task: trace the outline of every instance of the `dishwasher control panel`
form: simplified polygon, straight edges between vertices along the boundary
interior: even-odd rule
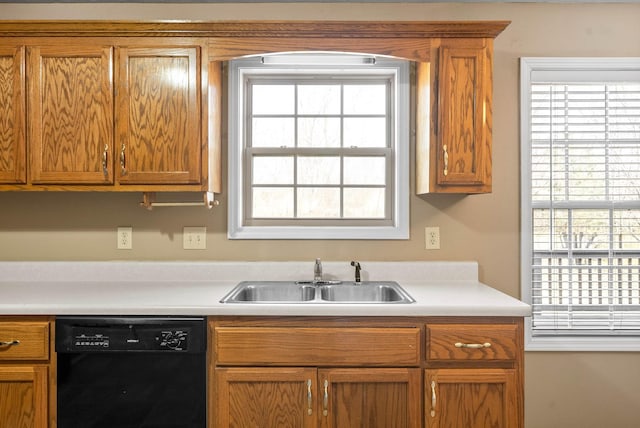
[[[56,319],[56,352],[105,352],[109,351],[158,352],[206,352],[206,325],[204,321],[197,323],[187,322],[180,318],[167,320],[134,318],[92,318]]]

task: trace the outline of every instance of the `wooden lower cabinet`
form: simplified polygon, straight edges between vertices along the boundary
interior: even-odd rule
[[[49,420],[52,416],[50,409],[51,404],[49,389],[52,384],[51,377],[52,344],[50,340],[51,320],[45,317],[0,317],[0,428],[49,428]]]
[[[420,404],[421,390],[421,380],[420,369],[410,368],[368,368],[366,369],[327,369],[319,370],[319,385],[321,389],[322,413],[319,426],[326,428],[349,428],[353,427],[382,428],[421,428],[421,408]]]
[[[514,317],[211,317],[209,325],[210,363],[210,428],[487,428],[523,428],[523,319]]]
[[[216,386],[216,405],[212,416],[215,420],[214,427],[297,427],[306,428],[315,427],[317,395],[310,392],[313,385],[309,386],[309,382],[315,382],[317,370],[306,368],[219,368],[215,370]],[[312,410],[311,414],[307,413],[308,408]]]
[[[46,428],[48,424],[47,419],[48,397],[48,372],[46,367],[40,366],[0,366],[0,426],[4,427],[35,428]]]
[[[436,369],[426,370],[425,379],[425,427],[430,428],[508,428],[520,426],[517,396],[516,372],[512,369]]]
[[[420,390],[421,386],[420,369],[390,368],[220,368],[216,369],[216,383],[217,405],[215,413],[216,427],[315,428],[351,428],[358,427],[381,428],[419,428],[421,424]]]

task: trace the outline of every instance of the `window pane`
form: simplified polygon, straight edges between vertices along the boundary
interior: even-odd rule
[[[385,204],[385,189],[381,188],[344,188],[344,218],[385,218],[384,208]]]
[[[294,166],[293,157],[260,156],[262,157],[253,157],[252,184],[293,184],[294,173],[293,175]]]
[[[344,118],[344,147],[387,147],[386,122],[385,118]]]
[[[293,118],[254,118],[252,122],[252,137],[251,146],[256,147],[293,147],[295,143],[294,135],[295,123]]]
[[[384,115],[386,112],[386,85],[382,84],[378,85],[344,85],[344,113],[348,115],[353,114],[379,114]]]
[[[298,88],[298,114],[309,115],[317,115],[340,114],[340,85],[300,85]]]
[[[551,251],[551,223],[550,210],[546,209],[534,209],[532,218],[533,246],[533,251]]]
[[[640,250],[640,209],[620,209],[614,211],[613,238],[614,236],[614,248],[621,250]]]
[[[293,218],[293,188],[253,188],[252,218]]]
[[[561,237],[569,241],[565,246],[576,250],[593,249],[598,249],[607,250],[610,248],[609,241],[610,225],[609,210],[571,209],[572,221],[571,229],[569,233],[565,232]]]
[[[386,159],[382,157],[344,157],[344,183],[348,185],[385,185],[385,169]]]
[[[609,159],[609,178],[610,198],[614,200],[634,201],[640,199],[639,191],[640,187],[640,143],[636,142],[621,142],[610,144],[608,153]],[[637,125],[638,133],[640,133],[640,110],[636,119],[638,123]],[[640,141],[640,137],[636,140]]]
[[[299,188],[297,193],[298,197],[297,204],[297,216],[300,218],[340,218],[340,190],[337,188]]]
[[[270,114],[268,115],[279,114],[294,114],[295,85],[262,85],[254,84],[252,87],[252,114],[257,115]]]
[[[340,147],[340,118],[330,118],[314,117],[312,118],[300,118],[298,121],[298,146],[303,147]]]
[[[327,156],[319,157],[312,157],[302,156],[297,158],[297,178],[298,184],[306,185],[311,184],[321,185],[336,184],[340,184],[340,158]]]

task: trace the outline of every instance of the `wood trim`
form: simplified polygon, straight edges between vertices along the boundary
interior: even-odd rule
[[[212,167],[221,165],[222,155],[222,143],[223,127],[227,125],[223,123],[222,117],[224,113],[223,100],[223,74],[222,70],[223,64],[219,61],[209,61],[207,70],[208,78],[208,103],[203,103],[203,106],[206,110],[202,117],[207,117],[206,124],[203,129],[208,135],[202,140],[208,144],[207,150],[202,151],[208,155],[203,157],[203,173],[206,174],[206,179],[202,182],[208,182],[208,190],[214,192],[218,193],[222,192],[223,183],[221,169]]]
[[[377,38],[423,38],[446,37],[487,37],[494,38],[504,30],[511,21],[441,21],[437,22],[407,21],[403,22],[395,21],[240,21],[208,22],[174,21],[170,22],[158,21],[147,22],[129,21],[47,21],[25,20],[0,22],[0,33],[4,36],[102,36],[106,37],[125,36],[174,36],[197,37],[287,37],[344,38],[356,37]]]
[[[363,53],[391,56],[415,61],[428,62],[430,58],[430,47],[432,40],[428,38],[395,38],[391,36],[383,38],[375,38],[358,36],[347,38],[336,36],[323,38],[307,37],[297,34],[292,37],[285,38],[275,35],[268,37],[218,37],[210,39],[209,52],[209,58],[221,61],[228,60],[243,56],[270,53],[301,51],[325,51]]]

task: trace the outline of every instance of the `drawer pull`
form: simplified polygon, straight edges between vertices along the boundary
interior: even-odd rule
[[[105,144],[105,145],[102,156],[102,166],[105,177],[108,177],[108,172],[109,174],[108,167],[108,150],[109,146]]]
[[[431,381],[431,408],[430,415],[431,417],[435,417],[435,411],[437,398],[436,393],[435,387],[436,385],[435,381]]]
[[[8,347],[21,344],[19,340],[12,340],[10,341],[0,341],[0,347]]]
[[[323,405],[323,416],[327,416],[328,414],[328,382],[326,379],[324,382],[324,386]]]
[[[312,393],[311,386],[312,388],[312,383],[311,379],[308,379],[307,382],[307,391],[308,411],[308,415],[311,416],[312,414]]]
[[[125,152],[126,148],[125,144],[123,143],[121,148],[120,157],[121,175],[123,176],[127,174],[126,161],[126,156]]]
[[[447,145],[443,145],[443,156],[444,164],[443,175],[446,176],[448,175],[448,171],[449,157],[447,150]]]
[[[491,343],[487,342],[481,344],[477,343],[471,343],[469,344],[458,342],[456,344],[455,342],[455,347],[460,348],[480,349],[484,348],[488,348],[492,346]]]

